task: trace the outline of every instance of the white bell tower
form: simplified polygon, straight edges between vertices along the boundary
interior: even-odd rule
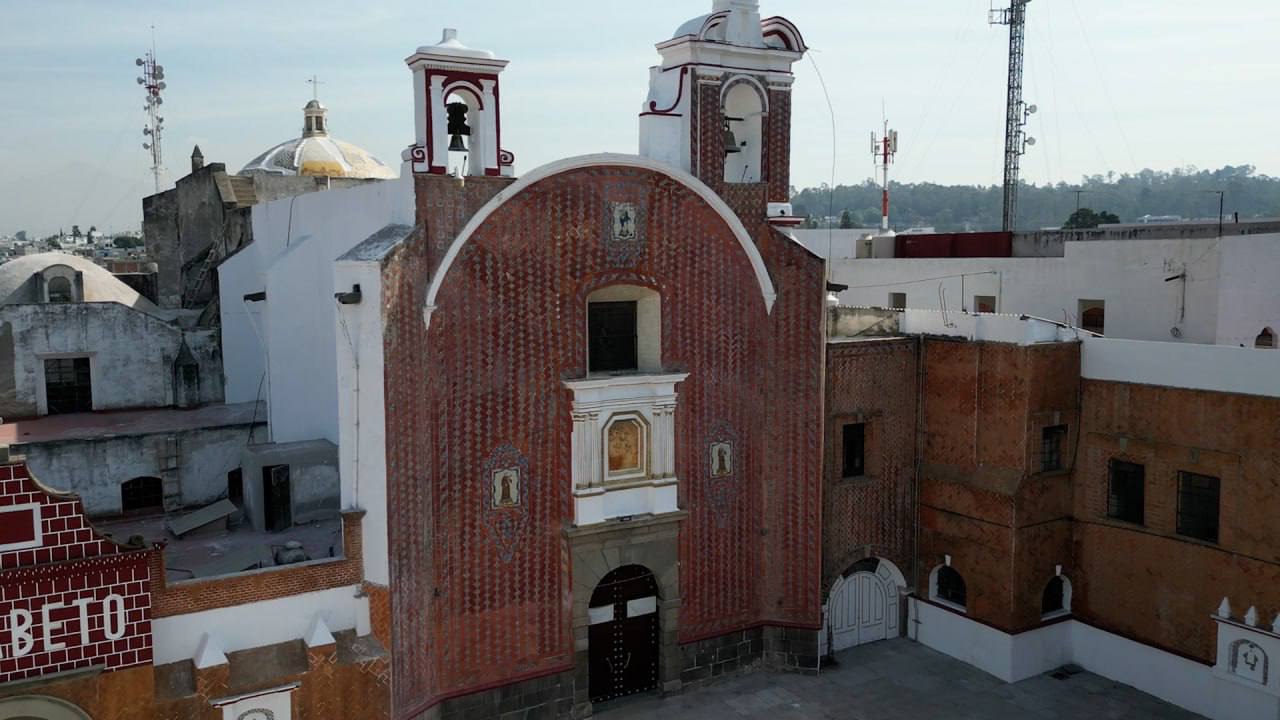
[[[414,173],[445,174],[455,171],[468,176],[512,176],[514,157],[501,149],[501,137],[499,75],[509,63],[488,51],[469,48],[460,42],[456,29],[444,29],[440,43],[420,48],[405,61],[413,73],[415,106],[415,144],[405,152]]]
[[[679,26],[671,38],[655,45],[663,61],[650,69],[650,89],[640,114],[640,154],[686,169],[723,194],[743,198],[742,211],[782,217],[789,214],[790,108],[793,64],[808,50],[797,27],[783,17],[761,18],[758,0],[713,0],[710,13],[692,19]]]

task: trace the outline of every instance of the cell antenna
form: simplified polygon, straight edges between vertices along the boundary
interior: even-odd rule
[[[153,175],[155,194],[160,192],[163,169],[161,142],[164,123],[164,119],[160,114],[160,107],[163,103],[162,91],[166,89],[164,67],[156,62],[154,32],[152,25],[152,47],[144,56],[135,59],[135,65],[141,69],[142,75],[137,78],[137,83],[143,87],[145,92],[144,110],[147,114],[148,120],[142,131],[146,139],[141,146],[150,152],[152,161],[151,171]]]
[[[1035,145],[1035,139],[1025,135],[1024,129],[1030,115],[1037,111],[1036,105],[1025,105],[1022,98],[1023,80],[1026,6],[1031,0],[1010,0],[1010,7],[999,9],[992,7],[989,11],[989,25],[1009,25],[1009,44],[1003,200],[1002,230],[1009,232],[1015,230],[1017,197],[1020,167],[1020,158],[1026,151],[1026,147]]]
[[[889,170],[898,149],[898,134],[896,130],[890,130],[886,119],[884,125],[884,135],[879,138],[873,130],[871,136],[871,149],[874,161],[881,173],[883,185],[882,190],[882,221],[881,225],[882,233],[887,233],[889,229]]]

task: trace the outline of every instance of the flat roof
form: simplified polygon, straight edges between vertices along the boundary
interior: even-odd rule
[[[114,437],[179,432],[204,428],[214,428],[267,422],[266,402],[248,402],[235,404],[215,404],[192,409],[169,408],[111,411],[44,416],[39,418],[0,422],[0,445],[27,444],[76,440],[92,440]]]

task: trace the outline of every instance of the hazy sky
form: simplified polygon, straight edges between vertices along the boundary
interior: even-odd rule
[[[236,171],[256,154],[301,132],[301,107],[312,95],[306,79],[317,73],[334,136],[365,147],[394,167],[413,130],[411,75],[402,61],[418,46],[438,41],[442,27],[457,27],[463,41],[512,61],[503,77],[503,144],[517,155],[518,173],[564,156],[603,151],[636,152],[637,113],[647,92],[647,67],[658,60],[653,44],[667,38],[682,21],[709,11],[712,0],[569,0],[253,1],[180,2],[0,0],[0,169],[0,234],[22,229],[43,234],[76,224],[121,230],[141,226],[141,198],[152,191],[148,153],[142,149],[143,99],[133,60],[149,47],[151,24],[169,87],[165,95],[167,183],[187,172],[191,145],[199,143],[207,160]],[[1076,182],[1082,174],[1252,163],[1263,173],[1280,176],[1280,1],[1268,0],[1034,0],[1029,7],[1026,98],[1041,107],[1029,130],[1040,141],[1023,160],[1024,178],[1034,182]],[[761,13],[785,15],[800,27],[830,91],[837,129],[836,182],[858,182],[872,174],[868,134],[879,126],[883,106],[902,143],[894,178],[903,181],[995,184],[1000,182],[1007,31],[985,22],[990,0],[764,0]],[[793,184],[801,187],[829,181],[832,173],[831,121],[814,66],[808,58],[798,65],[793,108]]]

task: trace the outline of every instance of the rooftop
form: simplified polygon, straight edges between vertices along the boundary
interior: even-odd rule
[[[22,443],[38,443],[74,440],[89,440],[123,436],[131,436],[250,424],[266,422],[266,403],[249,403],[209,405],[193,409],[168,408],[53,415],[38,418],[9,421],[0,420],[0,446]]]

